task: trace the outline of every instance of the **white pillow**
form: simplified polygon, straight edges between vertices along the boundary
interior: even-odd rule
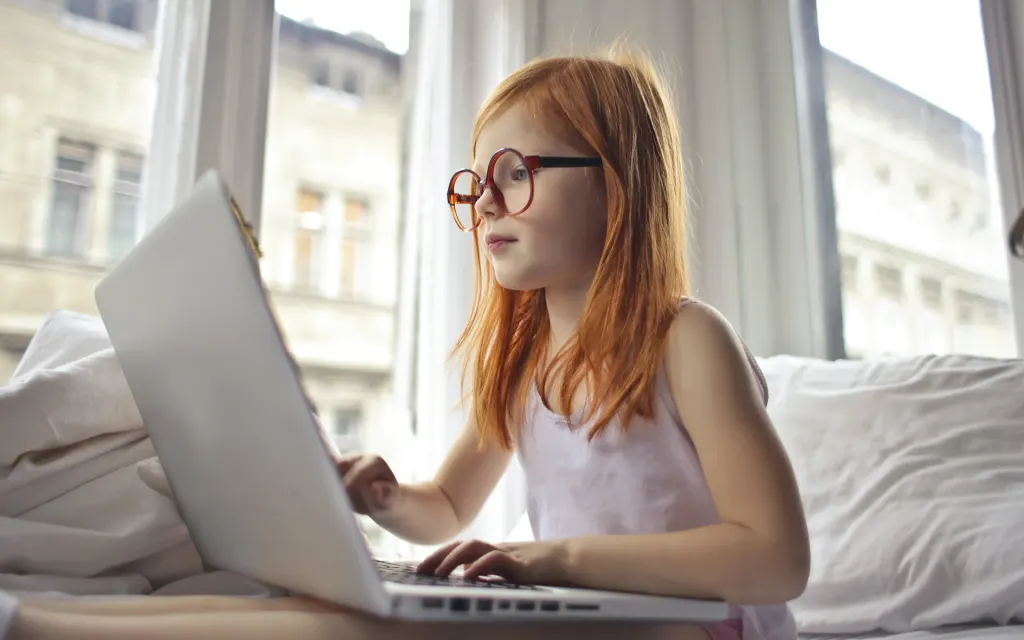
[[[899,632],[986,619],[1004,623],[1024,619],[1024,361],[951,356],[867,362],[830,362],[779,356],[760,360],[770,391],[769,410],[795,468],[807,515],[812,544],[812,569],[808,589],[792,606],[801,633],[856,633],[877,629]]]

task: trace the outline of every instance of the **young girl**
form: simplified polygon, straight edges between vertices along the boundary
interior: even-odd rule
[[[496,545],[474,540],[448,543],[420,563],[420,571],[444,575],[463,565],[467,576],[500,575],[517,582],[565,585],[724,600],[734,604],[729,622],[688,630],[685,639],[796,639],[793,619],[784,603],[802,593],[810,570],[807,531],[792,470],[765,410],[767,389],[754,359],[720,314],[689,298],[684,256],[684,178],[680,140],[670,99],[650,64],[640,56],[617,56],[605,59],[570,57],[541,60],[516,71],[497,88],[480,110],[473,132],[473,168],[453,175],[448,196],[456,222],[476,249],[478,275],[474,306],[459,345],[470,381],[470,421],[431,483],[400,485],[384,461],[374,456],[347,456],[339,466],[356,508],[405,540],[434,545],[453,538],[473,519],[517,452],[528,480],[529,514],[537,542]]]
[[[453,175],[448,196],[456,221],[475,248],[479,270],[475,304],[459,346],[471,381],[471,420],[431,483],[400,485],[383,459],[360,455],[341,458],[338,465],[355,508],[413,543],[438,544],[454,537],[473,520],[517,451],[529,483],[529,511],[537,542],[495,545],[474,541],[448,543],[422,562],[420,570],[443,575],[462,565],[469,577],[494,574],[519,582],[577,586],[725,600],[734,604],[729,621],[701,628],[577,627],[578,637],[634,637],[691,640],[796,640],[793,619],[784,603],[802,593],[808,576],[809,554],[806,527],[793,474],[765,410],[766,388],[754,361],[721,315],[689,298],[684,261],[684,184],[679,136],[668,97],[648,63],[636,57],[556,58],[529,64],[504,81],[481,109],[473,134],[473,171]],[[11,628],[15,639],[48,640],[52,638],[186,638],[479,637],[478,627],[462,625],[408,627],[364,619],[306,599],[148,598],[124,603],[26,602]],[[490,637],[565,637],[566,629],[509,624],[486,629]]]

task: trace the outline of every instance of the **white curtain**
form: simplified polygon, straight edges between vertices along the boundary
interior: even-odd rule
[[[262,196],[265,145],[276,32],[274,0],[177,0],[161,2],[157,28],[157,91],[142,206],[146,229],[150,227],[190,192],[198,177],[209,168],[216,168],[227,183],[246,216],[258,231]]]
[[[187,194],[194,181],[201,99],[201,92],[195,89],[202,85],[209,20],[209,0],[180,0],[176,2],[161,2],[158,16],[156,56],[158,89],[144,180],[142,211],[146,230],[153,225]]]

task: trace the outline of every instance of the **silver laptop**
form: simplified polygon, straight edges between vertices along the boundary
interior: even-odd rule
[[[412,565],[378,562],[371,556],[326,447],[315,424],[307,398],[265,294],[257,262],[257,248],[230,193],[218,175],[210,171],[199,182],[191,195],[153,228],[136,247],[96,288],[96,301],[131,390],[197,548],[208,564],[379,616],[412,619],[472,620],[618,618],[704,622],[724,619],[728,609],[722,602],[645,596],[613,592],[472,581],[456,576],[446,579],[416,575]]]

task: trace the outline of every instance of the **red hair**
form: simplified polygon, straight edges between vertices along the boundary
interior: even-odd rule
[[[570,408],[575,393],[585,381],[589,392],[585,421],[594,420],[587,438],[598,436],[618,414],[625,430],[633,415],[650,416],[653,412],[654,381],[662,361],[667,331],[688,288],[685,260],[685,200],[682,152],[676,116],[665,85],[649,60],[640,54],[612,54],[606,57],[558,57],[533,61],[510,75],[491,94],[478,112],[472,139],[474,152],[482,128],[513,104],[527,108],[582,153],[602,157],[607,206],[607,232],[603,251],[577,332],[549,361],[547,355],[550,333],[543,290],[515,291],[500,287],[489,262],[481,257],[479,242],[474,242],[476,279],[472,312],[454,351],[464,354],[463,388],[471,378],[471,416],[483,440],[494,438],[505,449],[513,447],[512,416],[521,416],[529,391],[535,384],[544,403],[549,375],[561,375],[558,406]]]

